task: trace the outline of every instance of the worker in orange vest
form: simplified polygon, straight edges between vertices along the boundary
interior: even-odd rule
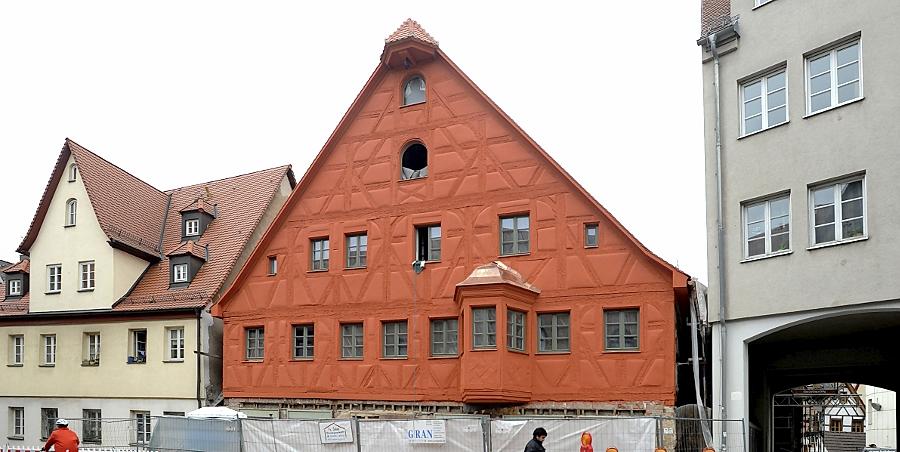
[[[44,451],[49,451],[52,446],[56,452],[78,452],[80,442],[76,433],[68,428],[69,421],[61,418],[56,420],[56,424],[57,428],[52,432],[47,442],[41,450]]]

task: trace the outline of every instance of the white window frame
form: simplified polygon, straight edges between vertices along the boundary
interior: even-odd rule
[[[65,226],[75,226],[77,218],[77,200],[73,198],[74,199],[69,199],[66,203],[66,209]]]
[[[82,423],[83,442],[90,443],[98,443],[102,441],[102,411],[99,409],[83,409],[82,412],[83,425]]]
[[[759,133],[790,121],[789,100],[789,90],[787,72],[787,66],[780,66],[757,77],[741,82],[739,89],[740,104],[739,109],[740,115],[740,137]],[[760,98],[761,105],[759,114],[762,118],[761,123],[761,129],[749,133],[746,129],[746,114],[745,109],[747,102],[757,99],[744,99],[745,92],[745,88],[758,82],[761,84],[760,89]],[[773,124],[769,122],[769,113],[774,110],[781,108],[782,106],[771,108],[768,102],[768,96],[779,91],[785,91],[785,102],[783,106],[785,110],[785,117],[784,121]],[[783,87],[770,92],[768,88],[769,79],[783,73],[785,81]]]
[[[173,283],[177,283],[188,282],[188,263],[184,263],[180,264],[173,264]]]
[[[41,336],[41,365],[46,366],[55,366],[56,362],[57,339],[55,334],[46,334]]]
[[[840,179],[835,181],[813,185],[809,187],[808,196],[809,202],[808,209],[809,221],[810,247],[814,248],[868,239],[867,185],[865,175],[858,175]],[[843,218],[841,194],[841,187],[857,181],[861,181],[862,193],[862,212],[863,232],[861,236],[844,238],[842,224],[846,220]],[[814,191],[831,186],[833,192],[834,224],[834,240],[826,242],[817,243],[815,235],[815,204]]]
[[[79,263],[79,290],[84,291],[93,290],[95,287],[95,261],[84,261]]]
[[[9,407],[9,432],[11,437],[21,438],[24,437],[25,427],[24,407]]]
[[[185,236],[196,236],[200,235],[199,231],[200,219],[186,219],[185,222]]]
[[[52,264],[47,266],[47,293],[57,293],[61,292],[62,272],[62,264]]]
[[[24,335],[20,334],[10,335],[10,348],[9,363],[10,365],[19,366],[24,364],[25,349],[24,344]]]
[[[844,41],[831,47],[807,56],[804,59],[805,92],[806,115],[810,116],[836,108],[859,100],[864,98],[863,65],[863,48],[861,38],[859,37],[850,40]],[[845,83],[842,86],[858,81],[859,87],[859,93],[857,97],[839,103],[837,70],[840,69],[837,65],[837,52],[854,45],[858,45],[858,71],[859,69],[858,79]],[[815,93],[811,93],[811,79],[813,76],[810,71],[810,62],[825,55],[829,55],[829,63],[830,83],[829,87],[831,95],[831,101],[829,106],[812,112],[812,98]],[[843,67],[853,63],[853,62],[840,66]]]
[[[22,281],[18,279],[8,280],[9,288],[9,296],[15,296],[22,295]]]
[[[73,163],[69,166],[68,181],[69,182],[75,182],[77,179],[77,172],[78,174],[77,164]]]
[[[147,329],[134,329],[129,331],[130,338],[130,342],[129,346],[130,350],[129,356],[133,359],[133,364],[147,363],[148,345],[148,333]],[[143,340],[138,340],[142,332]],[[143,350],[143,355],[139,354]]]
[[[754,8],[773,2],[775,0],[754,0]]]
[[[792,226],[791,198],[789,193],[782,193],[768,197],[743,203],[742,206],[742,224],[743,246],[743,253],[744,259],[755,259],[765,257],[790,253],[792,250],[791,242],[792,238]],[[771,203],[782,199],[787,199],[788,205],[788,248],[784,250],[772,251],[771,238],[772,240],[771,223],[772,218],[771,211]],[[749,253],[749,238],[748,209],[759,204],[764,204],[764,232],[765,249],[764,253],[751,256]]]
[[[93,362],[99,363],[101,352],[101,337],[99,332],[92,332],[90,333],[85,333],[85,338],[86,342],[85,347],[85,354],[84,361]]]
[[[151,437],[152,429],[150,413],[149,411],[131,411],[132,416],[131,416],[135,423],[134,431],[135,435],[134,442],[137,444],[144,444],[149,443]]]
[[[185,327],[166,327],[167,357],[167,361],[184,361],[185,341]]]

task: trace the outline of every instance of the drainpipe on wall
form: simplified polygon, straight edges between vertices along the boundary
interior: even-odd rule
[[[196,308],[196,355],[197,359],[196,378],[196,397],[199,409],[203,406],[201,395],[201,381],[202,377],[201,372],[201,362],[203,355],[201,348],[201,308]]]
[[[717,200],[716,209],[717,232],[716,247],[717,251],[718,315],[720,334],[720,416],[722,420],[727,419],[725,374],[726,370],[726,328],[725,279],[724,238],[723,203],[721,141],[720,89],[719,70],[719,57],[716,40],[717,36],[714,32],[707,37],[709,48],[713,56],[714,64],[715,127],[716,196]],[[727,448],[727,431],[723,426],[721,440],[720,451],[725,452]]]

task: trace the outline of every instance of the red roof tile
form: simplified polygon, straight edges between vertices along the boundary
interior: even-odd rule
[[[166,195],[150,185],[70,140],[66,139],[65,143],[26,236],[19,248],[18,252],[27,253],[37,236],[58,182],[62,176],[69,156],[73,155],[92,206],[101,227],[110,240],[144,253],[156,256],[160,255],[160,243],[161,229],[168,199]]]
[[[2,270],[3,273],[9,273],[18,272],[29,273],[30,267],[30,259],[24,259],[19,262],[8,267]]]
[[[180,210],[179,212],[198,211],[204,212],[209,214],[215,217],[215,205],[210,203],[206,198],[198,198]]]
[[[5,300],[1,297],[5,297],[5,290],[0,296],[0,317],[7,316],[14,316],[28,313],[28,306],[29,294],[25,294],[22,298],[16,299],[12,301]]]
[[[192,255],[205,261],[207,258],[207,251],[206,247],[201,246],[192,240],[187,240],[176,247],[167,253],[165,254],[169,256]]]
[[[168,256],[151,266],[131,293],[114,306],[115,310],[126,311],[201,307],[213,301],[259,223],[279,188],[282,179],[287,175],[293,183],[293,176],[289,165],[238,176],[176,189],[165,192],[172,197],[170,211],[167,218],[163,248],[179,254],[184,250],[204,258],[208,246],[209,258],[199,270],[187,288],[169,288],[169,261]],[[217,215],[197,241],[181,242],[181,207],[191,204],[202,197],[216,206]]]
[[[385,39],[385,43],[388,44],[406,39],[415,39],[437,47],[439,43],[429,34],[415,21],[409,18],[403,22],[398,29]]]
[[[730,0],[701,0],[701,36],[705,36],[721,25],[724,19],[730,17]]]

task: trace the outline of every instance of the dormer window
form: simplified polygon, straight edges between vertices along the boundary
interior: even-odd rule
[[[174,264],[172,267],[172,281],[175,283],[181,283],[188,282],[188,266],[187,262],[182,264]]]
[[[185,236],[195,236],[199,235],[200,223],[200,219],[187,219],[185,222]]]
[[[68,182],[73,182],[77,180],[77,176],[78,172],[77,165],[73,162],[69,167]]]
[[[419,76],[415,76],[407,81],[404,86],[403,93],[403,105],[406,106],[425,102],[426,99],[425,82],[423,78]]]
[[[426,177],[428,174],[428,161],[427,148],[422,144],[417,142],[408,146],[404,151],[401,158],[401,180],[408,180]]]
[[[9,288],[9,296],[17,296],[22,295],[22,280],[8,280]]]
[[[77,200],[73,199],[69,199],[66,204],[66,213],[65,226],[73,226],[76,224],[77,206]]]

